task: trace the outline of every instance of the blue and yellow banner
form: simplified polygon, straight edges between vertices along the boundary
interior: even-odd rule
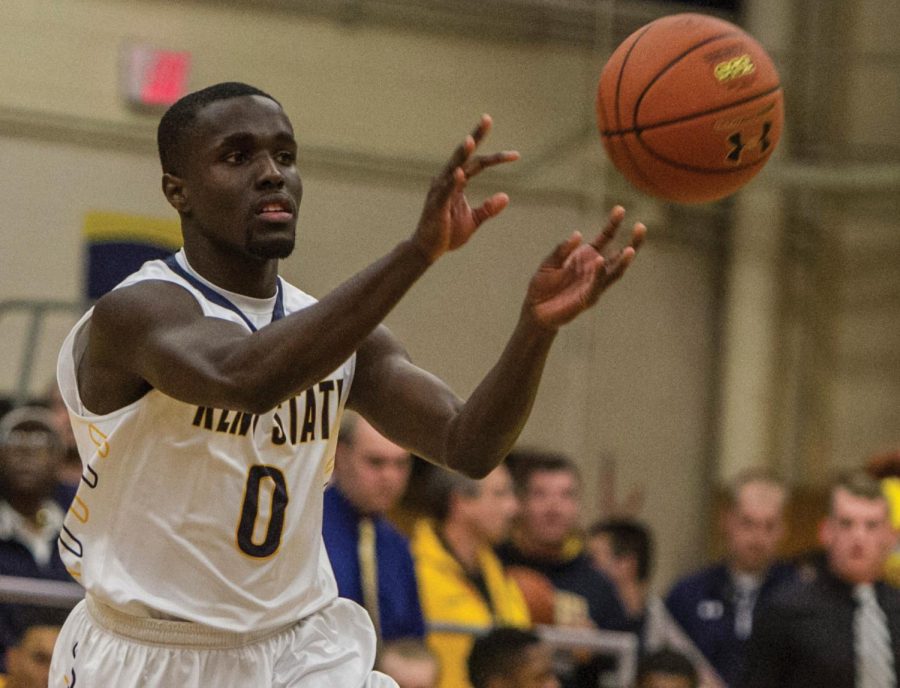
[[[182,239],[179,221],[104,211],[91,211],[86,214],[83,227],[83,233],[86,249],[86,265],[85,288],[87,299],[95,300],[110,290],[127,276],[138,269],[145,261],[166,257],[182,247]]]

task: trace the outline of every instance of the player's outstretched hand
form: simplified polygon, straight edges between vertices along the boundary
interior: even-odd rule
[[[464,192],[469,179],[489,167],[518,160],[519,154],[515,151],[505,151],[487,155],[473,155],[477,147],[490,130],[492,121],[489,115],[483,115],[475,129],[455,150],[441,171],[432,181],[418,225],[413,239],[431,263],[444,253],[464,245],[484,221],[499,214],[508,204],[510,198],[504,193],[496,193],[475,209],[470,206]]]
[[[565,241],[558,245],[552,254],[546,258],[530,282],[524,307],[538,325],[548,329],[555,329],[569,322],[596,303],[601,294],[613,283],[621,277],[633,260],[645,237],[646,228],[641,222],[634,225],[629,243],[625,248],[605,256],[604,252],[615,236],[624,218],[625,209],[616,205],[610,212],[606,225],[593,241],[585,242],[579,232],[575,232]]]

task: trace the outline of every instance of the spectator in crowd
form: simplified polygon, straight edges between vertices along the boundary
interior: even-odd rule
[[[896,534],[891,527],[888,503],[877,480],[861,471],[839,477],[831,488],[829,512],[819,533],[826,553],[826,565],[817,570],[810,570],[811,575],[783,584],[761,609],[751,640],[743,684],[747,688],[897,688],[900,667],[900,590],[882,582],[885,562],[896,541]]]
[[[559,688],[560,684],[553,671],[553,658],[551,648],[541,641],[533,632],[511,627],[499,627],[476,639],[468,659],[468,675],[473,688]]]
[[[57,383],[55,379],[48,385],[44,402],[53,415],[54,426],[63,446],[63,453],[58,470],[58,479],[61,485],[66,487],[72,492],[68,495],[70,501],[81,479],[83,470],[72,426],[68,414],[67,408],[63,400]]]
[[[705,688],[720,688],[724,683],[703,655],[668,612],[661,598],[651,591],[651,580],[653,565],[653,540],[649,529],[638,521],[628,518],[613,518],[595,522],[588,530],[587,547],[595,566],[607,575],[615,585],[627,613],[638,626],[640,655],[646,656],[668,648],[682,652],[698,670],[702,678],[701,685]]]
[[[394,679],[400,688],[437,688],[439,684],[440,668],[438,658],[422,640],[411,638],[407,638],[384,643],[376,659],[375,668]]]
[[[407,451],[383,437],[364,419],[357,414],[346,413],[340,430],[331,485],[326,490],[324,498],[323,536],[341,596],[354,600],[366,608],[373,620],[379,639],[386,641],[409,637],[424,638],[425,631],[414,567],[408,540],[385,517],[385,513],[397,503],[407,486],[412,458]]]
[[[519,588],[507,574],[492,548],[508,536],[518,505],[507,468],[501,464],[483,479],[474,480],[456,473],[443,471],[434,475],[431,489],[435,520],[422,520],[417,524],[412,544],[423,607],[428,625],[445,624],[483,631],[497,625],[527,627],[530,623],[527,606]],[[461,688],[467,685],[466,660],[472,647],[473,632],[464,630],[443,631],[432,627],[427,640],[441,662],[441,688]]]
[[[521,507],[509,540],[496,548],[501,559],[508,567],[529,569],[546,577],[557,590],[553,622],[566,625],[590,625],[613,630],[633,630],[611,581],[594,567],[578,535],[580,516],[580,475],[575,465],[564,455],[519,449],[507,458]]]
[[[49,671],[53,648],[65,615],[55,610],[44,609],[30,615],[30,622],[6,650],[6,674],[0,677],[0,688],[47,688],[49,681]]]
[[[56,476],[62,453],[62,445],[50,412],[42,407],[24,406],[12,410],[0,420],[0,575],[61,580],[72,580],[60,558],[57,548],[57,538],[64,519],[64,510],[55,497],[57,485]],[[11,646],[25,628],[25,619],[31,612],[30,606],[14,604],[0,604],[0,660],[4,649]]]
[[[670,648],[662,648],[646,655],[640,660],[635,684],[635,688],[697,688],[701,685],[697,670],[691,660],[684,654]]]
[[[780,584],[794,575],[794,569],[777,558],[778,549],[785,533],[784,513],[787,495],[784,485],[772,475],[763,470],[751,470],[740,475],[729,488],[722,522],[724,531],[726,552],[724,560],[687,576],[675,583],[665,601],[671,614],[709,661],[728,686],[736,685],[740,676],[757,606]]]
[[[517,450],[507,458],[521,504],[520,512],[509,540],[498,548],[499,557],[522,585],[534,619],[543,623],[621,631],[635,631],[637,626],[627,616],[612,582],[594,566],[584,547],[580,531],[580,475],[574,463],[564,455],[533,450]],[[605,656],[586,657],[573,655],[574,663],[560,675],[565,686],[596,686],[602,672],[613,667]],[[553,591],[552,603],[547,605],[543,586],[536,584],[540,577],[547,581]]]

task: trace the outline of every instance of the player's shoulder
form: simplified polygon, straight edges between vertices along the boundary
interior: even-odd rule
[[[195,297],[186,289],[175,282],[163,280],[149,279],[122,285],[102,296],[96,303],[93,310],[92,322],[95,327],[116,324],[142,323],[150,324],[158,320],[165,320],[170,322],[201,315],[201,309]]]

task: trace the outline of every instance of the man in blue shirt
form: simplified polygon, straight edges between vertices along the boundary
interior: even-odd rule
[[[752,470],[742,474],[729,489],[723,522],[726,544],[726,555],[723,561],[688,575],[673,586],[665,602],[672,615],[729,686],[736,686],[741,674],[756,611],[779,584],[793,577],[795,569],[777,560],[778,548],[785,533],[784,510],[787,495],[783,484],[765,471]]]
[[[356,601],[368,610],[381,640],[386,641],[410,637],[423,638],[425,631],[412,558],[407,540],[384,516],[402,497],[410,475],[412,458],[407,451],[387,440],[361,417],[347,413],[340,432],[332,481],[324,495],[323,536],[341,596]]]

